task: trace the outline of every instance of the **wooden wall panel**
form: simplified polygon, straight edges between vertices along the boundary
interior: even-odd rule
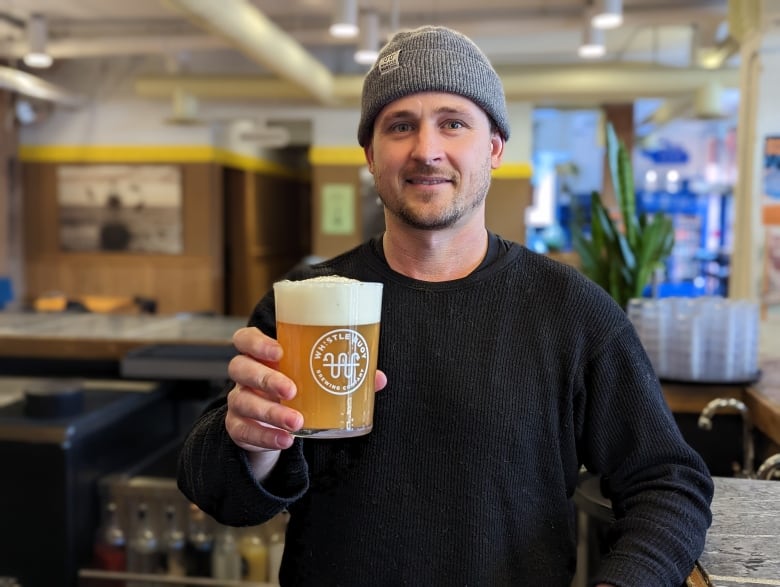
[[[312,240],[313,254],[326,258],[335,256],[359,244],[363,239],[361,224],[362,220],[360,191],[359,166],[345,165],[330,166],[322,165],[314,168],[314,183],[312,189]],[[323,187],[329,183],[353,184],[355,193],[354,230],[351,234],[337,235],[326,234],[321,230],[322,198]]]
[[[13,112],[13,95],[6,91],[0,91],[0,276],[6,276],[10,274],[11,266],[11,253],[13,246],[11,241],[12,229],[10,222],[12,217],[12,179],[9,174],[12,169],[13,161],[17,147],[17,138]]]
[[[486,225],[488,229],[506,239],[525,244],[526,239],[525,228],[525,209],[530,205],[532,196],[531,191],[530,180],[523,178],[493,178],[486,202]]]
[[[59,226],[57,192],[57,163],[25,163],[22,171],[26,288],[28,301],[53,290],[74,298],[83,295],[143,296],[155,299],[159,313],[192,312],[223,313],[223,235],[221,177],[220,168],[211,164],[182,164],[183,198],[182,206],[183,254],[175,255],[95,252],[91,253],[61,251],[59,245]]]
[[[310,183],[292,178],[227,169],[226,173],[228,261],[230,269],[228,281],[228,312],[232,315],[248,315],[262,296],[271,288],[273,283],[311,252],[311,230]]]

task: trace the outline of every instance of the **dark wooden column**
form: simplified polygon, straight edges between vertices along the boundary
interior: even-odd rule
[[[614,128],[617,135],[623,142],[630,153],[632,149],[634,140],[634,110],[633,103],[623,103],[619,104],[606,104],[602,106],[605,127],[610,122]],[[603,166],[604,171],[602,193],[606,204],[608,208],[616,208],[617,204],[613,187],[611,181],[607,157],[605,155]]]
[[[14,94],[0,89],[0,277],[10,277],[15,291],[15,296],[18,300],[22,283],[22,261],[20,207],[21,197],[18,176],[18,135],[16,119],[14,113]]]

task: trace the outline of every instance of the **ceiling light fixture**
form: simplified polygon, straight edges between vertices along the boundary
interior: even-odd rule
[[[329,31],[332,36],[338,38],[352,38],[358,35],[357,17],[358,11],[357,0],[337,0],[337,9]]]
[[[378,56],[379,34],[379,17],[377,12],[373,11],[366,11],[360,14],[359,41],[357,50],[354,55],[354,58],[357,63],[365,65],[372,65],[376,60]]]
[[[586,10],[583,25],[582,42],[578,50],[578,55],[584,59],[593,59],[603,57],[606,52],[604,30],[595,28],[592,24],[592,20],[590,16],[590,12]]]
[[[51,66],[53,62],[52,57],[47,53],[46,48],[48,37],[47,23],[44,16],[40,14],[32,14],[27,22],[28,52],[23,58],[25,65],[32,68],[47,68]]]
[[[595,9],[592,15],[591,24],[598,29],[608,29],[620,27],[623,21],[622,0],[596,0],[595,5]]]

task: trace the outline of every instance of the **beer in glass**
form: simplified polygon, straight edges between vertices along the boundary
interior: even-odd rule
[[[295,433],[299,436],[319,438],[341,438],[368,434],[373,426],[375,379],[381,310],[382,283],[363,282],[338,276],[325,276],[299,281],[281,281],[274,284],[277,339],[285,351],[278,369],[296,383],[297,395],[282,403],[301,412],[304,420],[303,428]]]

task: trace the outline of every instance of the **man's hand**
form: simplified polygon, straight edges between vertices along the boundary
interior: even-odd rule
[[[303,427],[303,417],[299,412],[283,405],[279,401],[293,399],[297,390],[294,382],[278,370],[278,363],[284,351],[277,341],[253,327],[244,327],[235,332],[232,341],[239,354],[232,359],[228,367],[228,375],[235,383],[227,398],[226,430],[233,441],[249,453],[255,475],[260,480],[266,476],[276,463],[281,449],[289,448],[293,442],[292,433]],[[387,377],[379,370],[376,377],[376,390],[386,387]]]

